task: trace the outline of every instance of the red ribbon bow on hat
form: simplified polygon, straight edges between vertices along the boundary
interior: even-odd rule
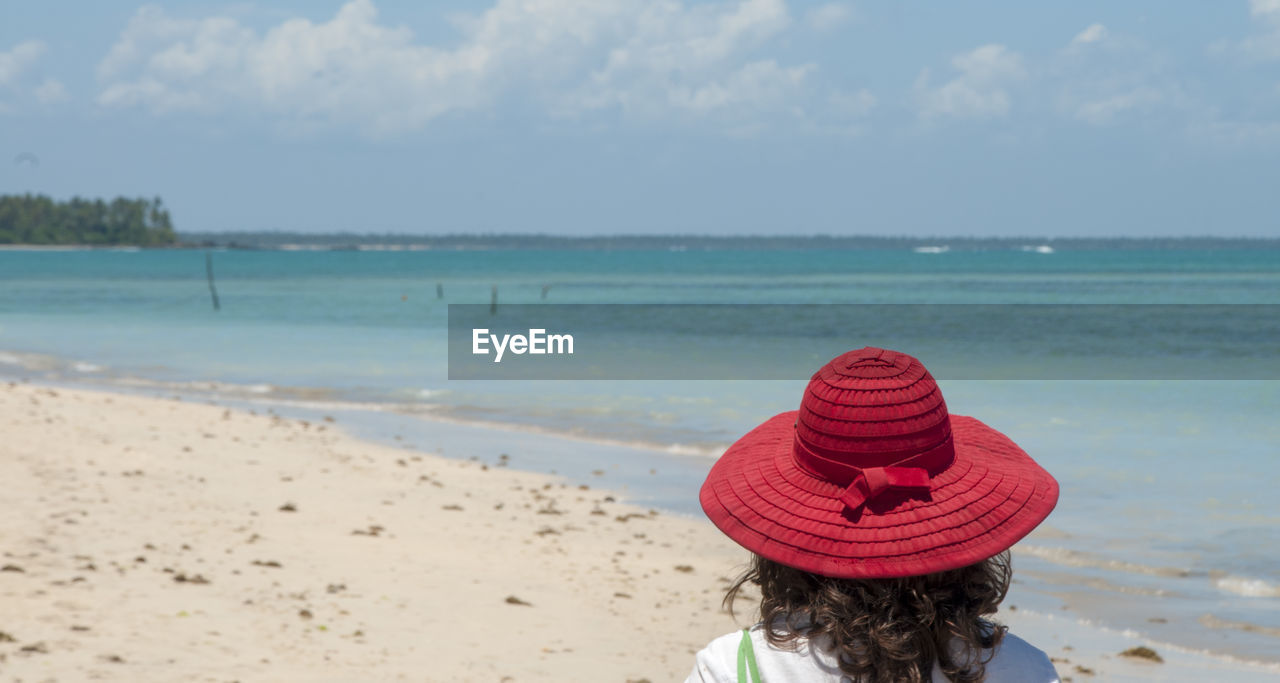
[[[892,488],[929,492],[931,476],[944,470],[954,461],[954,447],[950,435],[941,443],[927,450],[883,466],[859,467],[844,461],[850,454],[818,448],[807,443],[797,434],[795,439],[794,456],[798,464],[809,473],[837,484],[848,484],[838,498],[853,512],[858,512],[868,503]]]
[[[853,480],[839,497],[848,507],[855,511],[890,488],[929,490],[929,472],[922,467],[894,466],[859,469]]]

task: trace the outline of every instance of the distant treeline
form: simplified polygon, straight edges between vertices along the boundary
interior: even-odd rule
[[[428,235],[339,233],[317,234],[273,232],[238,232],[234,233],[183,233],[180,237],[182,246],[257,249],[285,249],[296,248],[329,250],[393,248],[449,249],[582,250],[741,250],[882,249],[902,250],[923,247],[944,247],[954,251],[1004,251],[1047,246],[1057,250],[1170,249],[1280,249],[1280,238],[1162,237],[1155,238],[925,237],[797,235],[791,236],[628,235],[608,236],[563,236],[540,234],[518,234]]]
[[[110,201],[73,198],[68,201],[56,201],[46,195],[0,195],[0,244],[53,245],[104,245],[164,246],[176,244],[177,240],[168,211],[158,197],[152,200],[118,197]]]

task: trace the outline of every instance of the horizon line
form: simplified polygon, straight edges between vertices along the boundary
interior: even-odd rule
[[[1071,240],[1111,241],[1194,240],[1234,241],[1238,240],[1265,241],[1280,241],[1280,235],[1253,235],[1245,234],[1223,235],[1201,234],[1127,235],[1056,235],[1052,236],[971,234],[961,235],[908,235],[865,233],[836,234],[819,232],[798,234],[792,233],[609,233],[574,234],[547,232],[458,232],[424,233],[389,231],[325,231],[311,232],[292,230],[232,230],[224,231],[194,230],[190,231],[178,229],[176,233],[180,238],[188,236],[213,237],[247,236],[298,237],[352,237],[363,238],[390,237],[399,239],[414,238],[426,240],[455,239],[498,239],[505,238],[528,239],[534,238],[564,240],[643,239],[705,239],[709,240],[754,239],[768,240],[857,239],[930,241],[960,240],[1000,240],[1036,242]]]

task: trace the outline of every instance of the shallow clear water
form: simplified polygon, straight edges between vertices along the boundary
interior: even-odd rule
[[[512,424],[685,454],[685,459],[664,460],[663,490],[647,494],[669,506],[687,489],[690,512],[701,475],[720,449],[764,418],[796,407],[804,381],[451,382],[446,380],[446,304],[487,302],[495,284],[502,304],[542,302],[583,303],[1280,303],[1280,251],[1089,251],[1040,254],[1012,250],[967,253],[694,251],[214,252],[221,311],[211,308],[202,251],[0,251],[0,375],[316,407],[378,408],[369,429],[421,430],[426,444],[431,426],[421,416]],[[1221,626],[1228,621],[1280,630],[1280,507],[1273,492],[1280,487],[1280,381],[987,381],[943,379],[940,383],[953,413],[974,415],[1009,434],[1061,481],[1063,498],[1044,529],[1023,543],[1020,577],[1033,589],[1060,595],[1080,614],[1173,640],[1262,658],[1280,651],[1280,637]],[[785,339],[764,353],[787,354]],[[642,475],[632,495],[646,497]]]

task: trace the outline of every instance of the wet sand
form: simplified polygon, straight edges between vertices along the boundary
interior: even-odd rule
[[[575,486],[554,477],[363,442],[344,434],[340,422],[289,419],[176,400],[0,383],[0,479],[4,484],[0,537],[0,681],[682,681],[692,667],[693,653],[714,637],[740,627],[719,606],[724,587],[746,556],[707,522],[629,505],[607,490]],[[1277,674],[1192,653],[1160,651],[1165,663],[1118,655],[1143,641],[1024,611],[1007,614],[1016,631],[1060,660],[1059,672],[1076,680],[1203,680],[1206,672],[1241,681]]]

